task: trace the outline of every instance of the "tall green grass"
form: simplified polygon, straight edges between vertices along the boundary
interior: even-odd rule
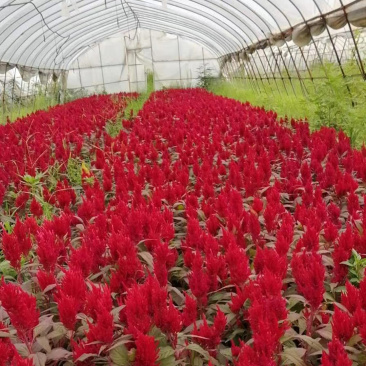
[[[150,95],[154,90],[154,74],[150,71],[147,75],[147,87],[145,92],[140,93],[138,98],[130,100],[126,108],[125,109],[125,117],[130,117],[130,113],[132,112],[132,116],[136,116],[138,113],[142,108],[144,104],[150,96]]]
[[[110,136],[115,137],[118,135],[123,128],[123,119],[131,119],[137,116],[139,112],[143,107],[144,103],[148,100],[151,94],[154,90],[154,77],[153,73],[147,73],[147,87],[145,91],[139,94],[137,98],[131,98],[128,103],[124,111],[119,114],[115,121],[108,121],[106,125],[106,131]]]
[[[344,78],[338,66],[329,62],[323,66],[318,65],[311,68],[310,73],[304,72],[300,74],[300,78],[296,75],[292,75],[290,80],[287,75],[275,80],[271,79],[261,81],[242,78],[237,78],[231,81],[227,81],[220,79],[211,81],[207,89],[216,94],[236,99],[243,102],[248,101],[253,105],[275,110],[279,116],[300,119],[308,119],[311,129],[319,129],[322,125],[344,130],[349,136],[353,145],[359,148],[366,140],[366,83],[361,76],[356,61],[350,61],[344,65],[345,76]],[[311,74],[313,80],[309,79]]]
[[[6,104],[2,104],[0,107],[0,124],[5,124],[8,120],[13,121],[19,118],[24,117],[38,110],[46,110],[50,107],[57,104],[58,102],[56,98],[40,94],[16,103],[10,105]]]

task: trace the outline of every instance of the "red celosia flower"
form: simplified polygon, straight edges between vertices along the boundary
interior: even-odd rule
[[[33,227],[31,218],[23,222],[22,222],[17,218],[12,234],[7,234],[6,230],[4,229],[2,238],[2,242],[4,254],[6,259],[10,261],[11,265],[18,270],[20,267],[20,263],[21,255],[27,256],[32,246],[32,242],[30,236],[32,230],[33,232]]]
[[[341,310],[337,307],[335,307],[334,312],[332,319],[333,339],[339,339],[344,345],[352,337],[354,330],[354,322],[353,318],[346,313]]]
[[[261,230],[260,224],[258,218],[255,214],[251,213],[249,215],[249,231],[251,234],[254,241],[257,241],[259,237]]]
[[[39,261],[43,266],[46,271],[53,271],[55,267],[62,248],[60,242],[56,237],[54,232],[47,230],[42,227],[38,233],[37,238],[38,246],[36,251]]]
[[[157,278],[161,286],[166,286],[168,279],[168,270],[173,266],[177,259],[178,255],[175,249],[170,249],[167,243],[160,243],[154,247],[154,271]]]
[[[324,228],[324,238],[329,242],[333,242],[337,239],[338,235],[338,230],[337,226],[330,221],[327,221],[327,222]]]
[[[36,275],[39,285],[42,291],[44,291],[48,286],[56,284],[56,280],[53,272],[48,272],[40,270],[38,270]]]
[[[275,205],[268,204],[268,205],[265,210],[263,215],[265,220],[266,228],[268,232],[272,232],[275,227],[275,222],[277,214],[277,209]]]
[[[10,337],[5,337],[0,338],[0,365],[3,366],[10,365],[12,360],[14,356],[17,352],[10,340]],[[9,334],[8,330],[5,325],[1,322],[0,323],[0,330],[1,332]]]
[[[136,336],[141,332],[147,334],[152,326],[153,320],[149,313],[149,306],[148,299],[146,296],[145,291],[142,291],[139,286],[135,285],[128,292],[125,304],[127,304],[123,310],[127,319],[128,327],[128,332]]]
[[[364,310],[366,310],[366,277],[364,277],[362,281],[360,283],[360,289],[359,293],[360,295],[361,305]]]
[[[41,217],[43,213],[43,209],[40,203],[34,198],[33,198],[30,205],[30,210],[33,216],[34,215],[36,217]]]
[[[348,260],[351,256],[352,250],[354,243],[352,229],[350,225],[348,225],[346,231],[339,236],[338,242],[335,246],[333,254],[334,266],[334,281],[339,282],[344,281],[348,273],[348,267],[341,263]]]
[[[150,276],[144,284],[140,286],[135,286],[129,290],[126,301],[126,306],[123,312],[127,320],[129,332],[136,336],[140,332],[147,333],[154,322],[162,331],[171,335],[173,339],[176,338],[176,333],[180,331],[182,322],[179,311],[174,306],[171,300],[167,306],[167,293],[165,289],[160,287],[159,282],[154,278]]]
[[[5,259],[9,260],[11,266],[17,269],[20,269],[21,252],[18,241],[16,236],[12,234],[8,235],[4,228],[2,238],[2,248],[4,253]]]
[[[201,304],[205,305],[207,302],[207,296],[209,289],[209,278],[206,271],[203,267],[203,262],[202,258],[200,254],[196,254],[193,261],[192,266],[192,271],[189,277],[189,285],[193,295],[194,295]]]
[[[280,278],[285,278],[287,271],[287,257],[280,257],[277,252],[277,251],[266,248],[262,249],[258,246],[256,255],[254,261],[254,267],[257,274],[263,273],[266,269],[267,270]]]
[[[63,294],[73,297],[78,300],[81,305],[86,297],[86,286],[85,281],[80,271],[76,270],[67,271],[62,279],[59,291]]]
[[[135,366],[154,366],[154,365],[158,366],[160,364],[157,362],[158,358],[158,343],[153,337],[139,333],[137,337],[135,342],[136,346],[136,355],[134,363]]]
[[[52,205],[54,205],[56,201],[56,199],[55,195],[52,195],[47,188],[48,187],[43,187],[43,197],[45,201],[46,202]]]
[[[214,319],[213,325],[209,327],[205,315],[203,318],[203,323],[198,329],[196,323],[194,323],[194,329],[192,334],[200,338],[197,338],[197,342],[203,345],[208,348],[212,352],[214,352],[217,346],[220,344],[222,336],[225,330],[226,324],[226,318],[223,312],[219,308]]]
[[[249,263],[248,259],[244,251],[236,245],[232,243],[226,253],[225,258],[229,268],[230,272],[231,281],[233,284],[240,285],[244,284],[248,278],[250,274]]]
[[[68,207],[71,203],[75,203],[76,197],[75,191],[71,188],[66,180],[62,181],[64,182],[58,182],[56,188],[55,195],[59,205],[62,208]]]
[[[184,325],[186,327],[190,325],[196,321],[197,317],[197,304],[195,300],[187,294],[185,294],[185,306],[183,310],[182,317],[182,321]]]
[[[323,350],[322,361],[321,366],[352,366],[352,362],[348,357],[346,352],[343,346],[339,340],[337,339],[333,339],[328,345],[329,350],[329,354],[324,351]]]
[[[79,341],[77,342],[72,339],[71,338],[71,343],[73,354],[73,358],[76,362],[77,365],[84,366],[93,366],[94,364],[91,357],[86,358],[85,361],[76,361],[79,359],[84,356],[85,358],[85,355],[90,356],[95,353],[97,353],[100,347],[96,344],[87,344],[87,343],[83,341]]]
[[[113,331],[114,327],[113,320],[113,316],[108,309],[102,307],[99,311],[95,324],[89,323],[89,330],[86,335],[89,343],[94,342],[100,342],[103,344],[110,344],[113,340]]]
[[[61,321],[68,329],[77,330],[77,314],[82,311],[88,318],[83,341],[70,340],[74,362],[81,366],[93,365],[99,356],[106,356],[109,345],[123,333],[137,342],[126,345],[132,358],[137,347],[135,363],[150,366],[156,364],[158,351],[153,339],[145,342],[148,346],[138,346],[138,337],[158,327],[170,345],[175,348],[180,328],[197,325],[195,331],[205,337],[194,339],[214,356],[218,343],[226,344],[226,320],[222,311],[212,316],[216,305],[228,306],[237,317],[229,323],[231,333],[243,328],[253,342],[232,347],[234,366],[276,366],[283,363],[281,338],[290,324],[283,292],[303,294],[310,306],[301,311],[307,319],[306,334],[310,335],[314,325],[332,323],[333,340],[322,360],[324,366],[350,364],[343,346],[351,336],[360,351],[366,341],[366,280],[361,281],[359,289],[347,282],[349,268],[342,263],[350,258],[353,248],[363,257],[366,250],[366,206],[358,188],[366,179],[366,149],[353,150],[346,135],[328,127],[311,133],[307,122],[277,120],[277,113],[208,94],[201,89],[157,91],[139,113],[138,118],[123,121],[124,128],[115,139],[105,133],[106,120],[114,120],[127,104],[124,96],[95,96],[37,113],[0,128],[0,202],[7,187],[15,187],[18,217],[11,234],[2,233],[2,247],[5,257],[18,270],[23,255],[27,261],[21,274],[32,288],[45,290],[55,287],[40,303],[46,315],[49,310],[49,301],[57,302],[58,312],[54,313],[54,321]],[[67,180],[61,180],[51,194],[45,186],[42,197],[61,214],[49,220],[34,220],[43,213],[19,178],[27,174],[34,175],[57,163],[64,178],[69,158],[84,159],[86,154],[96,155],[94,165],[100,170],[96,176],[82,172],[82,190],[74,190]],[[320,308],[324,292],[324,279],[347,285],[341,297],[344,312],[331,304]],[[32,361],[20,359],[7,336],[0,339],[0,366]],[[178,362],[189,363],[187,350],[174,350]],[[120,306],[119,325],[113,322],[114,297]],[[183,258],[185,269],[170,273],[171,266],[180,266]],[[189,293],[184,303],[175,288]],[[50,346],[68,345],[67,337]],[[59,285],[56,280],[62,270],[67,272]],[[27,256],[34,244],[37,257]],[[289,257],[291,261],[292,273],[287,271]],[[82,355],[85,361],[75,361]]]
[[[313,226],[309,226],[302,237],[298,242],[296,246],[296,251],[300,251],[304,248],[308,251],[315,251],[315,252],[319,250],[319,234],[318,230],[314,227]]]
[[[292,271],[299,293],[301,293],[309,303],[314,310],[318,309],[323,299],[323,295],[325,291],[324,286],[325,269],[322,263],[322,260],[320,255],[313,252],[309,253],[304,251],[300,254],[295,254],[291,262]]]
[[[20,209],[23,209],[28,201],[30,197],[30,194],[28,188],[24,188],[24,190],[18,194],[18,195],[15,201],[15,206]]]
[[[261,200],[257,197],[255,197],[253,201],[252,208],[252,209],[258,213],[260,213],[261,212],[263,208],[263,204],[262,200]]]
[[[348,281],[347,281],[345,287],[346,285],[346,292],[341,294],[341,301],[342,305],[346,307],[348,311],[352,314],[354,314],[361,304],[361,300],[359,292],[359,290],[355,287]]]
[[[1,304],[9,315],[12,325],[14,326],[18,333],[19,338],[26,342],[32,339],[33,328],[39,323],[39,312],[36,307],[36,298],[24,291],[18,286],[11,283],[5,283],[3,279],[0,288],[0,298]]]
[[[280,291],[273,289],[269,282],[267,290],[262,288],[263,284],[267,283],[273,275],[267,271],[259,278],[258,285],[254,282],[250,284],[248,289],[249,297],[251,301],[251,305],[248,312],[249,316],[248,318],[252,331],[254,343],[252,348],[246,345],[242,345],[237,365],[277,365],[276,359],[280,347],[280,339],[283,335],[288,325],[286,321],[287,317],[286,302],[281,296]]]
[[[221,226],[221,224],[219,220],[216,215],[211,214],[207,220],[206,221],[206,225],[208,232],[212,235],[216,235],[218,230]]]
[[[111,311],[113,306],[112,301],[111,293],[109,288],[107,285],[99,287],[92,285],[92,289],[86,295],[85,310],[85,314],[89,315],[95,322],[98,318],[98,314],[104,310]]]
[[[86,285],[83,277],[80,271],[70,270],[65,273],[65,275],[62,280],[61,284],[57,290],[56,299],[58,306],[59,313],[61,322],[70,330],[74,330],[76,322],[76,314],[83,310],[85,298],[86,298]]]
[[[26,359],[22,358],[18,353],[15,353],[14,357],[13,357],[11,365],[14,366],[33,366],[34,364],[33,360],[28,358]]]
[[[69,268],[73,270],[77,270],[81,271],[84,277],[88,277],[91,271],[93,264],[93,255],[90,250],[86,245],[82,245],[81,247],[75,250],[76,249],[71,248],[71,253],[72,253],[69,257]]]
[[[247,291],[247,287],[244,287],[244,289],[242,289],[237,286],[236,289],[236,296],[232,296],[230,305],[229,305],[232,312],[238,314],[243,307],[246,301],[248,300],[249,296],[248,292]]]
[[[66,328],[70,330],[74,330],[76,322],[77,321],[76,316],[78,313],[80,308],[80,304],[79,300],[71,296],[62,293],[57,296],[57,305],[61,322],[63,323]]]

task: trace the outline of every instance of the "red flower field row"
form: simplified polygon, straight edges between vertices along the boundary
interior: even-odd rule
[[[137,116],[123,119],[128,99],[137,95],[94,96],[41,112],[0,128],[0,181],[3,261],[0,265],[0,365],[117,365],[121,366],[220,365],[253,366],[304,365],[343,366],[364,365],[366,361],[366,233],[366,149],[353,150],[345,134],[328,128],[311,133],[306,122],[278,120],[276,113],[213,95],[199,89],[162,91],[153,93]],[[121,130],[115,138],[108,134],[108,127],[117,127],[122,118]]]

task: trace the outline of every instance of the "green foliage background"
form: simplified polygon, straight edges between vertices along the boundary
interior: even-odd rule
[[[249,102],[253,105],[275,110],[279,116],[285,118],[307,119],[312,129],[317,129],[323,126],[333,127],[345,131],[350,138],[353,146],[360,147],[366,140],[366,83],[362,77],[357,62],[354,60],[342,65],[346,76],[344,78],[338,65],[331,63],[313,66],[310,70],[312,81],[307,71],[300,74],[301,79],[296,76],[291,77],[291,81],[285,74],[282,79],[257,81],[238,77],[230,81],[219,79],[212,79],[206,89],[216,94],[236,99],[243,102]]]

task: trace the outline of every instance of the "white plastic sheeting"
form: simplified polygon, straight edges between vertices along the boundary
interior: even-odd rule
[[[292,78],[298,72],[306,72],[314,66],[327,62],[344,64],[350,60],[355,60],[356,53],[355,42],[356,42],[359,54],[362,60],[366,58],[366,30],[361,30],[353,38],[350,32],[338,32],[330,37],[315,37],[311,43],[305,45],[300,48],[292,41],[275,49],[271,48],[260,49],[244,59],[241,55],[236,59],[235,54],[228,59],[222,70],[224,77],[234,76],[254,78],[275,78],[281,75],[286,75],[286,71],[292,74]],[[312,78],[309,73],[308,77]]]
[[[233,59],[248,61],[250,55],[257,51],[263,50],[274,46],[281,47],[286,45],[286,42],[293,42],[297,47],[301,48],[308,45],[312,42],[317,43],[317,37],[327,32],[327,37],[329,38],[346,30],[351,31],[355,27],[366,27],[366,0],[360,0],[348,2],[340,0],[338,1],[333,1],[327,1],[328,5],[322,12],[318,1],[314,1],[315,6],[319,11],[320,15],[307,16],[305,12],[300,11],[302,16],[302,20],[294,26],[289,23],[287,27],[281,28],[276,32],[272,32],[264,38],[260,39],[256,42],[250,44],[235,52],[227,54],[221,58],[221,64],[222,68],[231,63]],[[310,9],[312,3],[303,1],[303,4],[307,3]],[[301,9],[296,5],[297,10]],[[295,0],[290,2],[294,4]]]
[[[216,76],[219,72],[219,67],[217,59],[214,54],[200,44],[181,37],[163,32],[140,29],[139,31],[115,35],[90,48],[76,59],[70,66],[67,85],[69,90],[82,88],[91,93],[105,91],[109,93],[123,91],[146,91],[146,80],[148,72],[153,72],[156,89],[173,86],[196,86],[200,76],[204,71]]]
[[[327,24],[333,27],[343,27],[345,18],[342,6],[353,6],[348,12],[349,20],[357,26],[364,26],[365,22],[364,8],[358,6],[365,1],[338,0],[167,0],[31,0],[0,0],[0,61],[33,68],[56,69],[68,69],[73,60],[90,45],[100,42],[119,31],[123,32],[143,28],[172,33],[198,41],[218,56],[239,51],[270,36],[291,28],[306,21],[319,19],[325,13]]]
[[[361,39],[356,53],[354,36],[351,32],[356,27],[366,27],[366,0],[51,0],[0,0],[0,73],[3,84],[12,80],[11,73],[13,69],[13,91],[17,88],[23,93],[23,84],[31,95],[37,83],[46,88],[49,82],[60,80],[59,75],[68,72],[68,89],[84,89],[90,93],[98,92],[141,91],[145,89],[147,72],[152,70],[156,89],[172,86],[195,86],[203,65],[217,73],[219,59],[220,71],[228,77],[244,70],[244,75],[268,79],[282,73],[284,69],[288,71],[302,71],[323,58],[340,64],[351,56],[357,59],[361,75],[366,78],[363,62],[365,38]]]
[[[28,96],[37,94],[42,86],[40,78],[38,74],[25,74],[28,73],[24,69],[21,71],[14,67],[10,67],[1,69],[0,66],[0,95],[8,102],[14,100],[19,100]]]

